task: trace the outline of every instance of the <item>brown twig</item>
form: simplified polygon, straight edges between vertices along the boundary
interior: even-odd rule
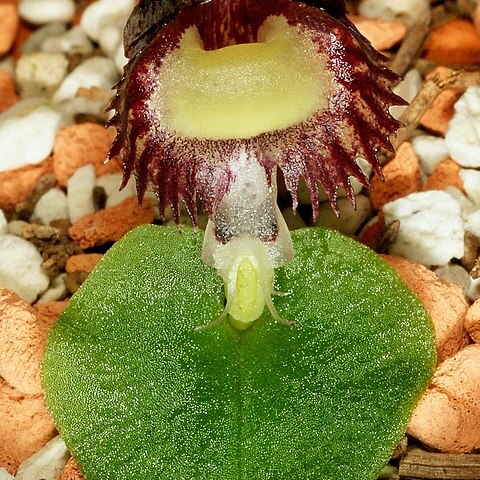
[[[430,30],[431,18],[430,10],[429,10],[423,15],[410,27],[404,40],[396,55],[390,65],[390,69],[397,73],[398,75],[403,76],[406,72],[412,63],[420,54],[427,36]]]
[[[399,467],[400,479],[405,480],[478,480],[480,477],[480,455],[470,454],[454,454],[432,453],[426,452],[418,448],[413,448],[408,451],[406,456],[400,463]]]
[[[431,108],[435,100],[445,88],[452,88],[465,89],[471,86],[480,86],[480,70],[467,71],[463,70],[453,70],[449,69],[441,74],[436,74],[425,82],[416,96],[399,119],[405,126],[398,131],[396,136],[392,139],[392,144],[396,150],[402,143],[410,138],[413,132],[418,126],[423,115],[427,110]]]

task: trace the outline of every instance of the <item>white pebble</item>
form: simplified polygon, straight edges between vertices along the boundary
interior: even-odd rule
[[[386,223],[396,220],[400,220],[400,228],[397,238],[390,248],[390,252],[427,266],[433,265],[444,266],[453,258],[462,258],[464,253],[464,228],[461,213],[460,204],[445,191],[431,191],[414,193],[386,204],[383,208]]]
[[[357,230],[361,227],[367,218],[371,211],[371,206],[370,201],[365,195],[359,195],[356,197],[357,205],[357,209],[354,210],[349,200],[345,198],[338,199],[338,206],[340,213],[340,217],[336,216],[328,202],[321,204],[319,208],[316,226],[323,226],[337,230],[346,235],[354,235]]]
[[[35,206],[31,219],[32,222],[40,223],[48,226],[53,220],[68,219],[69,217],[68,206],[67,201],[67,197],[61,189],[56,188],[52,188],[43,195],[38,201]]]
[[[54,102],[60,102],[75,97],[79,88],[85,88],[96,87],[105,90],[110,90],[118,79],[118,72],[115,63],[111,60],[104,57],[97,56],[86,60],[72,71],[65,79],[53,96]]]
[[[94,212],[93,191],[95,184],[95,173],[93,165],[87,165],[76,170],[74,174],[69,179],[67,185],[67,192],[68,209],[70,220],[73,223],[85,215]]]
[[[50,23],[39,28],[33,31],[32,33],[21,46],[21,50],[22,54],[24,54],[42,51],[42,46],[43,42],[51,38],[56,38],[62,35],[66,32],[67,28],[66,24],[62,23],[54,22],[56,23]],[[58,53],[56,52],[50,52],[53,53]]]
[[[480,238],[480,207],[476,208],[462,211],[462,216],[464,220],[465,230]]]
[[[114,61],[118,70],[120,74],[122,74],[124,70],[124,66],[128,63],[128,60],[124,53],[124,50],[123,43],[122,43],[118,46],[116,54],[114,56]]]
[[[19,468],[16,475],[15,480],[36,480],[40,479],[47,480],[55,480],[59,477],[69,458],[70,454],[65,444],[59,435],[51,440],[42,448],[22,463]]]
[[[480,278],[476,278],[478,279],[473,279],[472,278],[470,287],[467,293],[467,297],[472,301],[477,301],[480,297]]]
[[[423,79],[420,73],[417,69],[410,69],[405,75],[403,80],[397,85],[393,89],[394,93],[404,99],[408,102],[411,102],[418,92],[423,82]],[[407,106],[392,106],[389,111],[394,118],[399,119],[405,110],[406,110]]]
[[[8,233],[8,226],[6,218],[4,213],[3,210],[0,209],[0,235],[4,235],[4,234]]]
[[[18,103],[0,116],[0,143],[2,147],[0,151],[0,172],[30,164],[34,164],[42,161],[50,154],[53,148],[56,132],[60,128],[62,120],[61,114],[51,103],[41,99],[29,99]]]
[[[97,0],[88,6],[85,10],[80,21],[80,25],[87,35],[94,41],[99,42],[102,30],[108,26],[114,26],[122,30],[126,22],[136,3],[134,0],[116,0],[113,2],[110,0]]]
[[[36,52],[22,55],[18,60],[16,66],[16,80],[22,98],[39,97],[51,97],[65,78],[67,74],[69,63],[66,57],[63,53],[54,53]]]
[[[50,53],[65,53],[79,55],[89,55],[93,50],[93,45],[82,29],[78,25],[59,35],[53,36],[44,39],[41,44],[41,50]]]
[[[471,286],[472,279],[469,274],[462,266],[450,263],[446,265],[435,270],[437,277],[460,286],[463,290],[466,296]]]
[[[64,117],[69,124],[75,123],[75,115],[84,114],[95,116],[102,118],[105,108],[105,102],[101,100],[93,100],[82,96],[68,99],[59,104],[59,107]]]
[[[463,186],[466,193],[469,199],[476,205],[480,205],[480,171],[469,169],[461,169],[459,176],[463,182]]]
[[[76,8],[74,0],[20,0],[18,7],[18,11],[21,18],[26,21],[35,25],[44,25],[53,22],[62,22],[69,23],[73,18]]]
[[[421,15],[426,15],[430,6],[428,0],[398,0],[394,1],[390,0],[363,0],[358,7],[360,15],[372,18],[379,18],[387,20],[400,20],[410,25],[414,23]]]
[[[113,58],[119,45],[122,43],[122,30],[112,25],[107,25],[101,30],[98,41],[100,47],[105,54],[110,57]]]
[[[14,477],[7,472],[8,471],[3,468],[0,468],[0,480],[14,480]]]
[[[104,187],[107,197],[105,207],[108,208],[118,205],[127,198],[136,195],[135,181],[131,179],[122,190],[119,190],[122,178],[122,174],[113,174],[97,178],[97,186]]]
[[[36,248],[29,242],[16,236],[7,234],[0,237],[0,286],[12,290],[26,301],[31,303],[36,299],[38,295],[46,290],[49,285],[49,280],[47,276],[41,268],[42,261],[42,257]]]
[[[431,175],[436,166],[442,161],[448,158],[448,152],[445,141],[442,137],[437,137],[429,135],[420,135],[412,138],[412,146],[420,161],[422,168],[426,174]]]
[[[64,281],[67,275],[66,273],[62,273],[55,278],[51,283],[49,288],[41,295],[37,302],[38,303],[44,303],[53,301],[57,301],[62,299],[66,296],[67,292],[66,286]]]
[[[480,167],[480,87],[469,87],[465,93],[455,104],[455,113],[449,124],[445,137],[445,141],[450,155],[459,165],[466,167]]]

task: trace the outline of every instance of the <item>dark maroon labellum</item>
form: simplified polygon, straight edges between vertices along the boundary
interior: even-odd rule
[[[390,106],[404,104],[403,100],[391,92],[391,88],[398,80],[398,76],[386,68],[384,57],[374,50],[347,19],[344,1],[323,0],[299,2],[288,0],[183,0],[154,2],[144,0],[136,7],[125,29],[125,48],[130,59],[111,106],[116,111],[109,124],[117,127],[118,133],[109,155],[119,155],[124,164],[124,184],[135,173],[140,199],[148,187],[153,188],[159,199],[161,214],[170,205],[177,220],[179,202],[183,201],[195,223],[197,215],[196,198],[200,198],[203,210],[212,215],[235,179],[234,165],[242,154],[254,158],[264,169],[269,180],[276,166],[281,169],[296,208],[298,183],[303,177],[310,191],[315,216],[319,203],[319,186],[324,189],[332,205],[336,210],[336,189],[342,186],[354,204],[354,194],[347,177],[352,176],[368,187],[368,181],[354,160],[358,157],[366,158],[377,174],[382,175],[375,149],[382,147],[391,150],[389,137],[400,125],[387,113]],[[322,95],[312,92],[312,98],[323,98],[301,118],[281,126],[266,127],[251,134],[239,133],[238,138],[230,133],[222,135],[198,132],[192,119],[192,133],[175,123],[178,98],[172,103],[169,98],[171,87],[166,85],[173,59],[182,58],[187,31],[198,36],[199,54],[209,66],[211,57],[203,53],[259,42],[271,19],[279,19],[276,25],[285,25],[285,37],[300,53],[309,48],[313,49],[311,71],[318,71]],[[280,100],[288,105],[290,94],[298,94],[297,86],[303,78],[292,71],[291,87]],[[186,84],[198,82],[197,71],[192,69],[193,77],[180,79]],[[183,125],[190,106],[180,106]]]

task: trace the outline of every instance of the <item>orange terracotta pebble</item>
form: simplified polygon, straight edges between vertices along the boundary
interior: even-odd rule
[[[476,344],[465,348],[441,364],[435,373],[430,387],[425,394],[418,405],[412,417],[408,433],[415,437],[431,448],[449,453],[468,453],[480,448],[480,345]]]
[[[406,142],[400,146],[394,159],[387,164],[383,170],[385,182],[382,182],[380,178],[376,176],[372,177],[370,196],[373,207],[377,210],[381,210],[386,203],[420,190],[421,186],[420,168],[419,161],[410,143]]]
[[[403,40],[407,32],[407,28],[405,24],[399,21],[392,21],[356,16],[352,16],[350,19],[361,33],[367,38],[376,50],[388,50]]]
[[[437,165],[432,173],[428,178],[423,187],[423,190],[443,190],[449,187],[455,187],[461,191],[463,191],[463,182],[459,175],[461,169],[460,165],[450,158],[444,160]]]
[[[9,4],[0,4],[0,56],[3,56],[9,52],[13,46],[19,26],[19,16],[15,5]]]
[[[15,474],[19,466],[18,460],[7,450],[5,446],[0,443],[0,468],[3,468],[12,475],[16,475]]]
[[[472,17],[474,25],[478,33],[480,34],[480,2],[478,2],[476,7],[473,13]]]
[[[60,184],[65,187],[70,176],[79,168],[85,165],[90,164],[94,165],[97,177],[123,170],[118,160],[113,159],[107,164],[104,163],[107,153],[114,138],[115,134],[113,130],[108,130],[97,124],[88,122],[80,124],[68,126],[60,130],[57,134],[53,152],[53,165],[54,171]]]
[[[370,248],[374,248],[379,235],[385,227],[384,215],[379,215],[373,219],[364,227],[359,236],[359,241]]]
[[[468,64],[475,64],[480,63],[480,36],[473,25],[472,21],[465,19],[455,19],[441,25],[431,32],[424,45],[423,57],[428,60],[451,65]]]
[[[83,480],[84,478],[79,469],[78,466],[72,456],[67,462],[58,480]]]
[[[382,258],[388,262],[407,285],[418,297],[430,315],[435,329],[437,357],[438,363],[454,355],[471,342],[464,326],[464,321],[468,306],[461,287],[440,279],[431,271],[421,265],[402,258],[389,255],[382,255]]]
[[[129,197],[119,204],[113,207],[102,210],[98,212],[86,215],[77,221],[69,230],[69,235],[84,249],[118,240],[130,230],[139,225],[151,223],[154,219],[154,211],[149,201],[145,200],[139,206],[136,197]]]
[[[27,395],[15,389],[0,378],[0,410],[1,414],[0,429],[0,435],[2,450],[8,453],[10,460],[0,457],[1,462],[10,461],[9,465],[0,463],[0,467],[9,468],[11,473],[15,473],[20,463],[27,459],[41,448],[57,434],[53,421],[48,412],[42,394],[32,395]]]
[[[470,307],[467,312],[465,319],[465,327],[470,336],[475,343],[480,343],[480,299],[474,302]]]
[[[28,394],[42,394],[42,387],[40,377],[40,366],[47,337],[51,326],[57,318],[58,313],[47,312],[47,304],[36,310],[14,293],[6,289],[0,288],[0,376],[18,391]],[[59,308],[64,309],[64,304]],[[42,313],[38,316],[37,311]]]
[[[425,112],[422,117],[420,123],[422,126],[436,134],[444,135],[448,129],[449,123],[455,112],[454,109],[454,105],[464,92],[457,89],[445,89],[435,100],[432,107]]]
[[[0,172],[0,209],[7,210],[13,210],[18,203],[23,202],[36,185],[40,177],[47,174],[53,173],[53,167],[52,158],[50,157],[43,161],[34,165],[28,165],[17,169]]]
[[[15,89],[15,84],[14,80],[12,76],[8,71],[4,70],[0,70],[0,114],[18,102],[19,100],[18,96]]]
[[[66,264],[66,273],[76,273],[83,272],[90,273],[103,256],[102,254],[81,254],[70,256]]]

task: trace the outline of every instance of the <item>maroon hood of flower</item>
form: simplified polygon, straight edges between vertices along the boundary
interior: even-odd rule
[[[298,182],[303,177],[310,191],[315,216],[319,202],[318,185],[322,186],[336,210],[336,189],[342,186],[353,203],[355,197],[347,177],[352,176],[368,187],[368,180],[355,162],[356,157],[365,157],[377,174],[382,175],[375,149],[382,147],[391,150],[389,137],[400,125],[388,112],[389,106],[405,104],[402,100],[391,92],[391,86],[398,81],[398,76],[386,68],[384,57],[375,51],[347,19],[343,1],[239,0],[194,0],[158,1],[144,0],[137,5],[125,29],[125,51],[130,59],[111,106],[116,111],[110,122],[118,131],[109,156],[119,155],[124,164],[124,183],[135,173],[139,197],[143,197],[148,186],[152,187],[159,199],[161,214],[170,205],[177,220],[179,202],[183,201],[195,222],[197,217],[196,198],[200,198],[204,212],[213,213],[234,180],[232,165],[238,158],[241,151],[253,154],[265,170],[269,179],[274,168],[281,169],[296,208]],[[300,28],[318,47],[318,52],[325,56],[334,87],[324,108],[307,119],[282,130],[269,131],[249,138],[229,139],[188,138],[168,129],[157,119],[150,100],[158,87],[156,74],[169,54],[176,49],[184,32],[193,25],[197,28],[205,50],[216,50],[230,45],[256,42],[259,27],[271,15],[284,17],[289,25]]]

